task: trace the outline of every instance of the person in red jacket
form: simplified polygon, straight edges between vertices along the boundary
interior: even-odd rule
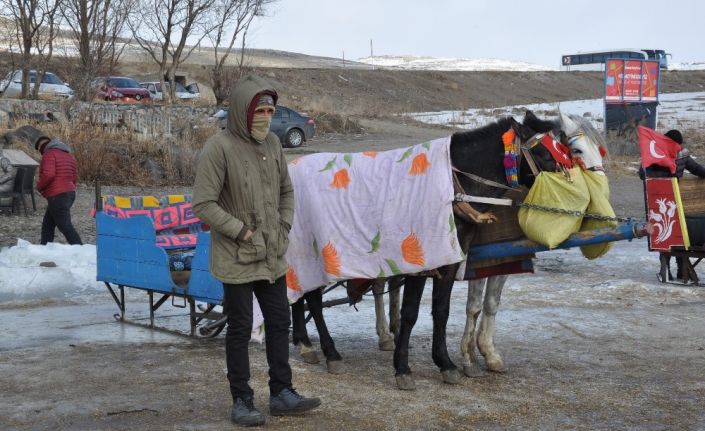
[[[42,224],[40,244],[44,245],[49,242],[53,242],[56,228],[64,235],[68,243],[81,245],[82,241],[71,221],[70,209],[75,200],[76,183],[78,178],[76,161],[68,146],[57,138],[51,139],[46,136],[42,135],[33,137],[34,148],[42,154],[39,170],[39,177],[36,188],[47,200],[48,204]]]

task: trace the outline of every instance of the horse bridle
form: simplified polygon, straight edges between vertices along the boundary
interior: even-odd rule
[[[508,186],[479,176],[474,174],[462,171],[453,166],[452,167],[455,196],[453,204],[454,213],[466,221],[473,223],[491,223],[498,219],[491,213],[483,213],[472,207],[468,201],[471,197],[467,195],[459,179],[458,173],[476,182],[492,187],[507,190],[514,190],[514,188]],[[524,145],[519,141],[517,156],[517,170],[519,170],[521,165],[521,155],[525,157],[531,171],[534,176],[538,175],[540,171],[535,162],[530,150],[540,143],[545,133],[538,133],[526,141],[532,143]],[[488,198],[484,198],[487,200],[494,200],[496,205],[504,203],[499,203],[500,199]],[[518,136],[514,139],[520,140]]]
[[[582,137],[586,139],[586,134],[583,132],[578,132],[567,137],[567,139],[569,146],[576,140]],[[594,172],[604,172],[604,167],[600,166],[600,167],[595,166],[588,168],[584,168],[587,170]],[[595,145],[594,142],[590,141],[589,142],[591,145]]]

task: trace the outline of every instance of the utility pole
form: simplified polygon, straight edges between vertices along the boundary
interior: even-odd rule
[[[372,63],[372,67],[374,71],[375,68],[374,67],[374,63],[373,56],[374,58],[373,49],[373,42],[371,38],[370,41],[370,59]]]
[[[342,50],[342,54],[343,68],[345,68],[345,55],[344,50]]]

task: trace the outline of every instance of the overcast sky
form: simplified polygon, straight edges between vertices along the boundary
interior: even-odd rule
[[[248,36],[250,47],[281,50],[340,58],[344,51],[346,60],[369,56],[371,39],[375,55],[409,55],[440,57],[493,58],[524,61],[558,68],[562,54],[593,50],[621,48],[657,48],[672,53],[672,62],[705,61],[705,3],[701,0],[583,0],[578,2],[571,0],[425,0],[278,0],[268,11],[269,16],[256,22]]]

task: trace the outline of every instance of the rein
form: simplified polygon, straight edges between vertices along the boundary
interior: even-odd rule
[[[472,196],[467,194],[461,184],[458,173],[478,183],[492,187],[507,190],[513,190],[512,187],[496,182],[474,174],[462,171],[453,166],[452,167],[455,196],[453,206],[454,213],[466,221],[473,223],[491,223],[497,220],[496,216],[490,212],[482,213],[471,206],[468,202],[485,203],[495,205],[505,205],[512,206],[512,199],[501,199]],[[534,177],[539,174],[539,170],[530,152],[531,148],[539,143],[543,134],[537,134],[531,140],[532,144],[528,146],[521,145],[519,138],[515,136],[514,141],[514,147],[520,149],[515,156],[516,168],[515,174],[518,178],[518,170],[521,163],[521,155],[525,157]],[[507,158],[508,144],[503,142],[505,147],[505,158]],[[513,182],[509,179],[509,171],[507,168],[506,172],[509,183]]]

